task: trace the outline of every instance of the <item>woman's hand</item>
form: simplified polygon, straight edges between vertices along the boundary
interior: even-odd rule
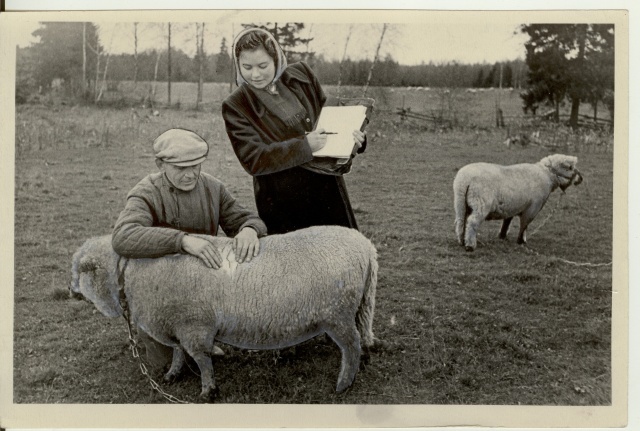
[[[354,130],[353,133],[354,141],[358,148],[359,150],[361,147],[365,140],[365,133],[359,130]]]
[[[242,263],[245,261],[250,262],[252,258],[258,255],[260,247],[260,243],[256,231],[250,227],[245,227],[235,236],[233,243],[233,249],[238,263]]]
[[[312,152],[315,152],[323,148],[326,144],[327,139],[327,135],[323,134],[324,129],[319,129],[310,133],[306,135],[306,137]]]
[[[222,263],[222,259],[217,249],[212,242],[206,239],[188,235],[184,235],[182,241],[182,249],[187,253],[196,257],[197,257],[203,261],[208,268],[219,269]]]

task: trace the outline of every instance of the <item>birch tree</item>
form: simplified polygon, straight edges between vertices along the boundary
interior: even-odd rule
[[[172,71],[171,66],[171,23],[168,23],[168,27],[167,38],[168,42],[167,55],[168,56],[167,61],[167,93],[168,91],[167,99],[167,103],[170,108],[171,106],[171,79],[172,79],[171,75]]]
[[[363,93],[363,97],[366,97],[366,93],[367,93],[376,63],[378,61],[380,49],[383,42],[385,33],[387,29],[388,24],[384,22],[382,29],[380,39],[377,46],[375,55],[370,68],[369,71],[365,87]]]
[[[337,88],[338,94],[339,97],[341,88],[344,65],[346,58],[347,50],[348,46],[352,33],[353,28],[353,24],[351,24],[348,29],[345,45],[342,58],[340,62],[339,68]]]

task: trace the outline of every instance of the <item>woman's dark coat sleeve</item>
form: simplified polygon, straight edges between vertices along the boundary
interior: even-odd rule
[[[222,112],[225,122],[227,132],[239,161],[247,172],[253,176],[273,173],[301,165],[313,159],[312,152],[305,136],[301,136],[282,141],[266,144],[249,119],[244,114],[227,103],[223,103]]]

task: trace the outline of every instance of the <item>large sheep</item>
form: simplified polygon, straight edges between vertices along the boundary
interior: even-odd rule
[[[558,187],[563,191],[572,184],[578,185],[582,180],[582,176],[576,168],[577,157],[557,154],[546,157],[534,164],[527,163],[505,166],[487,163],[473,163],[460,168],[453,182],[455,217],[455,228],[458,241],[470,252],[476,248],[476,237],[479,226],[485,220],[504,220],[498,237],[505,239],[511,222],[514,216],[520,216],[520,229],[517,241],[520,245],[526,242],[526,228],[543,207],[551,193]]]
[[[202,385],[201,397],[211,400],[217,393],[210,354],[215,340],[240,348],[253,349],[280,349],[295,345],[324,333],[336,342],[343,354],[336,390],[340,393],[351,385],[359,368],[362,344],[366,351],[375,342],[372,328],[377,278],[377,253],[372,243],[356,230],[335,226],[318,226],[280,235],[267,236],[260,240],[260,254],[249,262],[237,264],[232,248],[232,238],[213,237],[224,263],[219,270],[208,269],[200,260],[189,255],[173,255],[152,259],[129,259],[125,267],[112,249],[110,235],[88,239],[73,256],[71,290],[89,299],[106,316],[115,317],[124,314],[119,301],[118,267],[123,268],[124,291],[130,308],[132,323],[162,344],[173,347],[173,360],[165,379],[169,382],[177,377],[185,361],[184,351],[193,357],[201,371]]]

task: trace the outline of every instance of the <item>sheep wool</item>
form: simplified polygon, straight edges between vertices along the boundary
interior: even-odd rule
[[[217,392],[210,355],[215,340],[245,349],[279,349],[295,345],[324,333],[333,339],[342,351],[342,361],[336,389],[339,393],[351,385],[358,370],[363,346],[365,351],[375,343],[372,329],[378,268],[376,250],[370,241],[356,230],[337,226],[317,226],[285,234],[268,236],[260,239],[260,254],[249,262],[238,264],[231,246],[232,238],[213,237],[223,259],[221,269],[209,269],[198,259],[190,255],[178,254],[152,259],[129,259],[124,272],[124,290],[130,308],[132,323],[159,342],[174,348],[173,362],[164,379],[173,381],[180,372],[187,352],[197,363],[202,374],[202,398],[211,399]],[[118,256],[112,249],[110,235],[88,239],[73,256],[71,290],[88,298],[102,314],[112,317],[122,315],[118,292]]]
[[[453,184],[456,235],[459,243],[468,251],[473,251],[477,244],[476,236],[480,224],[485,220],[504,220],[498,237],[505,240],[511,222],[514,216],[518,216],[520,220],[520,227],[517,243],[522,244],[526,243],[526,231],[527,227],[543,207],[551,193],[558,187],[563,191],[572,184],[579,185],[583,177],[576,167],[578,157],[559,154],[555,154],[546,157],[534,164],[527,163],[505,166],[488,163],[472,163],[461,168],[456,175]]]

